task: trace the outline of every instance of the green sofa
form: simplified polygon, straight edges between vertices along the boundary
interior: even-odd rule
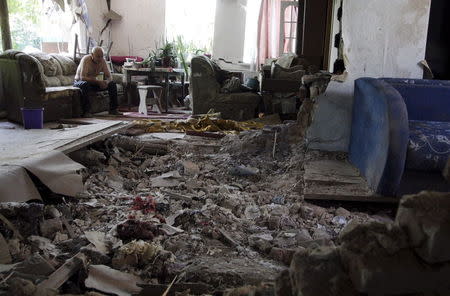
[[[22,122],[21,108],[44,108],[44,122],[53,121],[65,118],[79,117],[81,113],[80,89],[72,86],[77,67],[77,63],[70,58],[66,56],[56,54],[34,53],[27,54],[19,51],[12,50],[8,50],[0,54],[0,87],[7,113],[7,118],[12,121],[18,122]],[[107,91],[91,93],[91,103],[92,113],[96,113],[109,110],[109,97]],[[117,83],[119,99],[119,103],[123,101],[124,94],[121,74],[113,74],[113,79]]]

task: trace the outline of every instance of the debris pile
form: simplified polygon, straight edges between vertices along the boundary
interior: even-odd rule
[[[316,295],[329,288],[350,293],[356,288],[350,284],[358,275],[348,275],[346,264],[336,265],[343,258],[342,247],[364,241],[349,226],[366,222],[379,223],[392,220],[394,212],[390,206],[324,206],[303,201],[301,194],[303,162],[312,157],[324,157],[320,153],[305,155],[305,146],[300,144],[295,121],[252,131],[246,131],[236,135],[227,135],[221,139],[189,137],[179,142],[143,137],[114,136],[76,153],[77,159],[88,167],[83,173],[85,191],[75,199],[65,198],[46,200],[45,204],[0,204],[1,291],[9,295],[99,295],[103,293],[117,295],[159,295],[168,290],[186,295],[200,295],[218,293],[225,295],[246,295],[250,293],[273,295],[275,281],[280,273],[293,279],[289,287],[276,285],[277,290],[317,291]],[[316,290],[314,286],[314,275],[322,270],[335,281]],[[377,227],[369,237],[398,242],[400,248],[404,242],[401,236],[382,236]],[[440,259],[441,254],[431,245],[423,248],[423,254]],[[348,256],[366,256],[349,247],[347,252]],[[440,237],[425,230],[423,236]],[[305,279],[312,279],[309,288],[304,287]],[[317,266],[307,270],[299,270],[310,264]],[[291,273],[284,271],[292,262]],[[368,283],[362,282],[358,288],[365,288]],[[421,249],[421,240],[416,249]]]
[[[395,222],[390,223],[373,221],[361,224],[351,222],[340,232],[337,246],[321,247],[309,249],[300,249],[294,255],[289,269],[280,274],[277,283],[277,295],[360,295],[364,293],[370,295],[450,295],[450,254],[448,250],[450,246],[450,193],[441,193],[423,192],[417,195],[406,196],[401,200]]]

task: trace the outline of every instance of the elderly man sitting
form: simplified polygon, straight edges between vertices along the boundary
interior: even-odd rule
[[[75,77],[74,86],[81,89],[81,102],[83,113],[83,117],[91,117],[90,108],[90,103],[88,93],[91,91],[101,91],[107,89],[109,94],[110,101],[109,114],[117,115],[121,114],[117,110],[118,103],[117,90],[117,86],[112,80],[111,74],[104,58],[104,54],[102,48],[98,47],[94,47],[91,54],[83,57],[77,69]],[[102,71],[104,75],[103,80],[97,80],[97,77]]]

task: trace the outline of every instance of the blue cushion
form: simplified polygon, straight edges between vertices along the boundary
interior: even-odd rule
[[[407,169],[431,171],[443,171],[450,154],[450,122],[422,121],[410,120],[409,123],[410,135],[406,163]]]

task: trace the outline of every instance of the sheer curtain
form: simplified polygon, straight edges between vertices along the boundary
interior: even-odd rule
[[[281,6],[281,0],[262,0],[260,11],[260,14],[258,22],[258,34],[257,49],[258,47],[257,60],[258,64],[264,64],[267,58],[274,58],[279,57],[280,53],[280,28]]]
[[[262,0],[247,0],[246,7],[246,20],[244,48],[244,54],[243,59],[244,63],[250,64],[250,69],[254,72],[257,68],[258,63],[257,58],[257,51],[258,30],[259,26],[258,22],[260,13],[261,4]]]

